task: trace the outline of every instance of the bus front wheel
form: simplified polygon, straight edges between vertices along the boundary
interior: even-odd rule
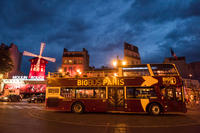
[[[159,105],[157,104],[151,104],[149,109],[149,113],[152,115],[159,115],[161,113],[161,109]]]
[[[72,107],[72,112],[77,113],[83,113],[84,111],[84,107],[82,103],[77,102],[73,104]]]

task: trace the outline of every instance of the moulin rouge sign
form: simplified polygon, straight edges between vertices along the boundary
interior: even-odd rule
[[[10,83],[14,84],[12,83],[20,83],[24,84],[24,81],[44,81],[44,76],[33,76],[30,78],[27,77],[29,76],[13,76],[12,79],[3,79],[3,83],[7,83],[6,84]]]
[[[31,76],[31,78],[28,78],[28,76],[13,76],[12,79],[16,79],[25,80],[29,80],[34,81],[32,80],[39,81],[44,80],[44,76]]]

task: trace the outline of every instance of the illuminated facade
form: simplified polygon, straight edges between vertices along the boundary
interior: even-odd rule
[[[139,52],[138,47],[135,46],[127,43],[125,41],[124,43],[124,59],[127,63],[127,65],[132,65],[141,64],[141,61]]]
[[[28,60],[31,62],[31,66],[29,74],[29,79],[36,77],[40,77],[42,79],[43,78],[44,80],[45,76],[45,72],[46,64],[49,62],[41,58],[40,61],[40,63],[39,70],[36,70],[36,66],[38,62],[38,57]]]
[[[8,78],[12,77],[14,75],[22,75],[21,71],[20,70],[21,64],[22,54],[18,49],[18,48],[15,44],[11,43],[10,46],[4,45],[6,44],[1,44],[1,45],[0,47],[4,49],[4,50],[8,50],[10,54],[10,57],[12,61],[14,66],[12,70],[8,73]]]
[[[29,79],[28,76],[13,76],[12,79],[3,79],[2,82],[2,87],[4,91],[3,95],[6,96],[12,94],[17,94],[15,95],[23,94],[25,96],[29,95],[29,96],[33,94],[38,94],[45,93],[46,89],[46,81],[43,79],[37,79],[36,77],[32,79]]]
[[[82,51],[68,51],[68,50],[64,48],[62,59],[62,72],[68,75],[73,76],[79,74],[80,74],[85,71],[89,70],[89,56],[88,52],[84,47]]]

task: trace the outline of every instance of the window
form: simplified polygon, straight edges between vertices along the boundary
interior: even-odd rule
[[[77,60],[74,60],[74,64],[77,64]]]
[[[178,75],[176,70],[172,64],[151,64],[151,67],[154,74],[155,75],[163,76],[164,75]]]
[[[143,98],[156,97],[156,94],[154,88],[151,88],[147,87],[149,88],[137,87],[127,87],[127,98]]]
[[[72,64],[74,62],[72,60],[68,60],[69,64]]]
[[[105,98],[106,96],[106,92],[105,87],[102,87],[98,88],[77,88],[76,91],[76,98]]]
[[[173,90],[173,88],[167,88],[166,91],[167,99],[172,100],[174,99]]]
[[[64,72],[67,72],[67,67],[64,67]]]
[[[61,90],[60,94],[62,97],[69,98],[75,98],[75,89],[71,88],[61,88]]]
[[[82,60],[77,60],[77,64],[82,64]]]
[[[95,88],[94,93],[94,97],[97,98],[106,98],[106,91],[105,87],[103,88],[104,87],[100,88]]]
[[[72,72],[72,67],[69,67],[69,72]]]
[[[129,67],[125,67],[124,66],[123,71],[124,76],[128,76],[126,77],[133,76],[149,76],[150,74],[147,66],[145,65],[138,65],[136,66]]]
[[[68,61],[66,60],[65,59],[63,63],[65,64],[68,64]]]
[[[176,92],[176,100],[181,101],[182,100],[182,96],[181,87],[177,87],[176,90],[175,94]]]

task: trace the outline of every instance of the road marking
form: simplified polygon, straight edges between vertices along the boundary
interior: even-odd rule
[[[3,109],[20,109],[18,110],[25,109],[31,109],[42,110],[46,109],[42,106],[38,106],[24,105],[5,105],[1,106],[0,104],[0,108]]]
[[[15,105],[14,107],[18,109],[21,109],[21,106],[19,106]]]

